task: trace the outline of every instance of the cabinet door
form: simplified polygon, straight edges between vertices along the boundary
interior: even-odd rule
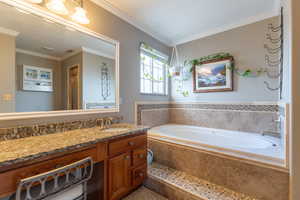
[[[134,167],[142,165],[145,165],[147,162],[147,147],[143,147],[141,148],[140,148],[133,150],[132,157],[133,155],[133,165]]]
[[[110,200],[114,200],[118,199],[128,192],[130,189],[130,184],[131,177],[129,167],[130,169],[131,160],[130,153],[128,152],[112,158],[109,161],[109,181],[108,185],[109,193]]]

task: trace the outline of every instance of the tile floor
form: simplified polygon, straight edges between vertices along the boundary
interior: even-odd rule
[[[122,199],[125,200],[168,200],[168,199],[148,189],[142,186],[143,187],[141,187],[132,193],[128,196]]]

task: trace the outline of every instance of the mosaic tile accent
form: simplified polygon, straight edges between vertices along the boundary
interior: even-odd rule
[[[161,165],[157,163],[153,163],[152,165],[148,167],[148,175],[150,178],[153,177],[161,181],[171,185],[181,190],[186,191],[191,194],[200,199],[207,200],[258,200],[256,199],[240,193],[235,192],[226,188],[213,184],[209,182],[187,174],[187,173],[180,171]]]
[[[153,191],[154,191],[163,196],[166,197],[171,200],[205,200],[198,197],[195,197],[195,196],[187,192],[188,191],[181,190],[155,178],[148,175],[148,177],[145,182],[144,185],[146,187]]]
[[[128,196],[122,199],[123,200],[168,200],[168,199],[162,196],[157,193],[150,190],[144,187],[141,187],[135,191]]]
[[[252,196],[259,199],[268,200],[287,200],[289,195],[289,173],[279,170],[271,168],[248,163],[241,160],[233,159],[229,157],[224,157],[208,152],[195,150],[188,147],[149,139],[148,144],[149,148],[154,152],[154,161],[158,163],[174,169],[182,171],[198,178],[206,180],[210,182],[230,189],[242,193]]]
[[[277,112],[278,110],[278,105],[265,105],[245,104],[203,104],[199,103],[201,104],[170,104],[170,108],[177,108],[196,109],[215,110],[222,110],[237,111],[241,111],[268,112]]]
[[[234,111],[238,111],[259,112],[278,112],[279,110],[279,106],[277,105],[273,105],[267,104],[263,105],[249,104],[220,104],[192,103],[165,103],[163,104],[137,104],[137,109],[136,113],[137,117],[137,124],[141,126],[141,112],[144,110],[152,110],[166,108],[175,108],[192,109],[213,110]]]
[[[89,119],[91,120],[76,121],[66,122],[62,122],[46,124],[30,126],[24,126],[8,128],[0,128],[0,141],[10,140],[13,139],[17,139],[34,136],[38,136],[62,132],[79,129],[87,128],[91,128],[100,125],[96,123],[98,119]],[[118,123],[124,118],[120,117],[113,117],[113,123]]]

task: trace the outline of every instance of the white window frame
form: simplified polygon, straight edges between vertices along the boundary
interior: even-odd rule
[[[166,55],[150,47],[149,47],[143,43],[141,43],[140,48],[140,55],[139,53],[140,59],[140,80],[139,84],[140,88],[140,94],[147,95],[169,96],[168,95],[169,90],[168,86],[169,78],[168,79],[167,65],[169,64],[167,64],[169,57]],[[142,82],[144,78],[145,81],[145,77],[143,76],[144,72],[144,70],[142,74],[142,70],[146,69],[145,68],[143,61],[141,58],[143,54],[146,56],[147,56],[151,57],[151,72],[152,72],[151,76],[154,77],[154,69],[153,71],[154,66],[153,63],[155,59],[153,57],[157,57],[159,59],[156,59],[163,63],[165,63],[163,67],[163,72],[164,76],[163,77],[163,81],[150,80],[151,82],[152,88],[151,90],[152,92],[144,92],[142,86]],[[154,91],[154,82],[163,82],[163,93],[153,92]]]

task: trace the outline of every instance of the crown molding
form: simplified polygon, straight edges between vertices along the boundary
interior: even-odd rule
[[[131,16],[125,12],[121,10],[108,1],[106,0],[90,0],[93,2],[111,13],[122,19],[128,23],[132,25],[138,29],[146,33],[164,44],[168,46],[171,46],[169,45],[173,42],[171,40],[151,30],[150,29],[148,26],[139,21],[135,19]]]
[[[83,51],[82,50],[81,48],[74,50],[73,52],[65,55],[60,58],[61,60],[62,61],[67,59]]]
[[[116,56],[114,56],[107,54],[101,52],[90,48],[84,47],[82,47],[69,54],[67,54],[59,59],[61,60],[65,60],[79,53],[84,52],[100,56],[105,57],[111,59],[113,59],[114,61],[115,57]]]
[[[174,42],[174,46],[190,42],[191,41],[199,39],[216,34],[220,33],[236,28],[250,24],[267,19],[273,17],[278,16],[279,13],[278,12],[276,7],[272,12],[267,12],[260,15],[254,16],[251,17],[244,20],[242,20],[236,23],[229,24],[213,29],[198,34],[194,34]]]
[[[19,34],[19,32],[9,29],[2,27],[0,27],[0,33],[15,37],[17,37]]]
[[[115,57],[115,56],[107,54],[104,53],[96,50],[85,47],[83,47],[81,48],[83,52],[85,52],[96,55],[104,57],[111,59],[113,59],[114,61]]]
[[[52,56],[36,52],[23,49],[17,48],[16,47],[16,52],[21,53],[28,55],[39,57],[53,60],[57,61],[61,61],[61,58],[59,57]]]

